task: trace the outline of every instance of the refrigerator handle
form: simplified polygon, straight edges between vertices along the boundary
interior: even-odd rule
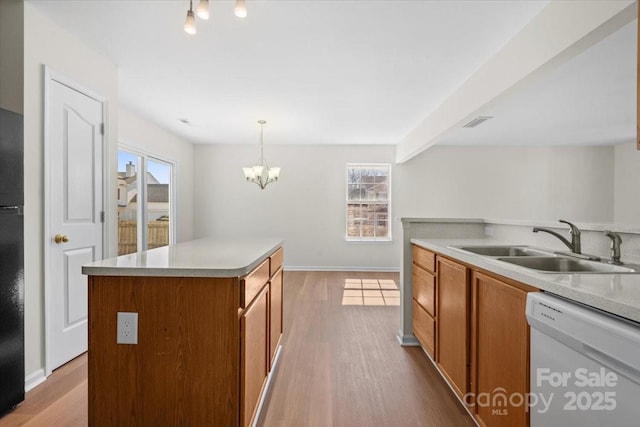
[[[23,207],[21,206],[0,206],[0,214],[5,214],[3,213],[10,214],[23,214]]]

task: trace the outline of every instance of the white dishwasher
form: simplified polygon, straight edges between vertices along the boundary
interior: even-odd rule
[[[526,313],[531,328],[530,397],[530,427],[560,426],[564,427],[617,426],[624,427],[640,425],[640,325],[562,298],[540,292],[528,294]]]

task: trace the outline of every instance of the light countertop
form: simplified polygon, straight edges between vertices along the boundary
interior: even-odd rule
[[[584,274],[576,273],[568,274],[542,273],[500,261],[492,258],[461,251],[450,246],[475,245],[504,245],[519,244],[515,242],[498,242],[494,240],[480,239],[429,239],[413,238],[411,242],[427,249],[459,260],[463,262],[540,289],[605,311],[636,322],[640,322],[640,274]]]
[[[143,252],[130,254],[91,263],[82,267],[82,273],[86,275],[105,276],[144,276],[167,277],[238,277],[248,274],[278,248],[283,244],[283,240],[272,238],[224,238],[208,237],[153,249]]]

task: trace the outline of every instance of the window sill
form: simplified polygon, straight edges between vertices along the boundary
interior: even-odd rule
[[[345,242],[347,243],[366,244],[390,244],[394,243],[392,238],[384,239],[370,239],[362,238],[364,239],[352,238],[345,238]]]

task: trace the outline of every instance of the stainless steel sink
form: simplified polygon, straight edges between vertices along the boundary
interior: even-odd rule
[[[540,256],[538,257],[503,257],[497,258],[498,260],[541,272],[552,273],[637,273],[639,269],[629,266],[608,264],[604,262],[590,261],[560,256]]]
[[[457,246],[453,248],[479,255],[495,257],[512,257],[545,256],[551,256],[553,252],[550,252],[522,245],[515,246],[509,245],[483,245],[481,246]]]

